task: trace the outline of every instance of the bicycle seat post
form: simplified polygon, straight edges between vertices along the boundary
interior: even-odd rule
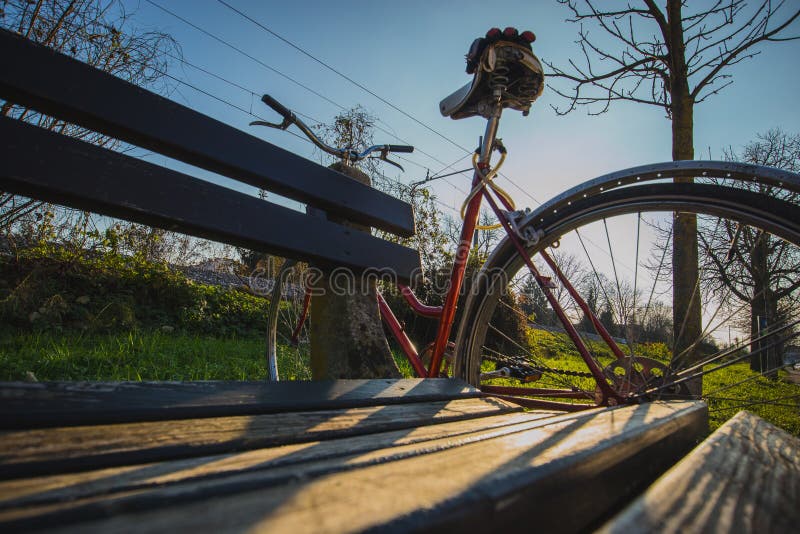
[[[485,165],[489,164],[496,137],[503,108],[501,102],[500,94],[498,93],[493,113],[488,117],[485,132],[481,144],[479,158],[479,163]]]

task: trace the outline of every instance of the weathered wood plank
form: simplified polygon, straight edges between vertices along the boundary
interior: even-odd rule
[[[73,504],[77,501],[101,495],[107,496],[128,492],[221,477],[346,457],[351,458],[375,451],[411,445],[420,454],[432,446],[437,448],[457,446],[472,441],[520,431],[519,422],[528,424],[545,419],[552,419],[563,414],[541,411],[529,411],[482,417],[479,421],[469,420],[442,422],[438,424],[323,441],[313,441],[241,452],[95,470],[22,479],[14,479],[0,482],[0,510],[63,502]]]
[[[1,516],[5,528],[53,527],[67,525],[63,530],[87,532],[189,530],[218,531],[287,531],[346,532],[378,528],[400,530],[480,529],[574,531],[588,527],[614,505],[629,497],[630,491],[656,477],[693,444],[706,425],[706,409],[702,403],[657,403],[567,415],[543,422],[521,423],[466,437],[382,449],[356,455],[207,479],[197,482],[115,494],[42,507],[9,510]],[[114,517],[86,522],[88,518],[110,515]]]
[[[385,229],[405,237],[414,233],[413,214],[408,204],[193,110],[5,30],[0,31],[0,97],[170,157],[309,204],[352,221]]]
[[[417,251],[326,220],[306,214],[236,191],[140,160],[8,118],[0,118],[0,136],[4,141],[0,146],[0,186],[3,190],[51,202],[239,246],[312,262],[320,266],[344,266],[360,272],[370,268],[392,273],[400,280],[408,280],[419,270],[419,255]]]
[[[472,398],[442,401],[305,412],[290,412],[261,415],[206,418],[199,422],[195,419],[11,431],[0,432],[0,478],[36,476],[112,466],[130,465],[175,458],[182,458],[372,433],[404,428],[410,428],[464,419],[470,419],[523,410],[519,406],[497,399]]]
[[[227,381],[169,382],[84,382],[0,383],[0,428],[11,429],[82,425],[274,413],[289,411],[323,410],[480,397],[483,393],[464,382],[450,379],[379,379],[375,380],[347,380],[308,382],[249,382]]]
[[[800,440],[747,412],[740,412],[716,431],[601,530],[608,533],[685,532],[739,532],[744,533],[797,532],[800,527]]]

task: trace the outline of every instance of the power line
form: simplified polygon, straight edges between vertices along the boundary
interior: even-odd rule
[[[339,70],[315,56],[300,46],[284,37],[240,10],[232,6],[224,0],[216,0],[221,4],[237,14],[311,59],[374,97],[396,111],[410,119],[454,146],[468,153],[473,152],[421,120],[412,115]],[[538,204],[542,204],[538,200],[509,177],[502,173],[498,174],[507,180],[519,190]],[[409,144],[406,140],[402,142]]]
[[[207,69],[189,61],[184,58],[176,56],[166,51],[167,56],[203,73],[251,95],[256,97],[260,94],[253,90],[243,86],[236,82],[212,72]],[[317,124],[324,124],[320,120],[299,111],[293,111],[297,114]],[[251,109],[248,113],[255,116]]]
[[[182,57],[166,52],[167,56],[205,74],[230,85],[252,96],[259,96],[255,91],[229,79],[212,72]],[[264,118],[244,109],[196,87],[191,87],[194,89],[239,110],[247,113],[262,120],[266,120]],[[395,156],[404,161],[429,171],[429,167],[405,157],[395,154]],[[295,113],[319,125],[324,123],[313,117],[299,111],[294,111]],[[408,144],[408,142],[397,136],[379,127],[375,127],[401,142]],[[444,165],[444,162],[433,156],[421,150],[417,149],[417,151]],[[466,191],[460,188],[449,181],[445,180],[450,186],[466,195]],[[158,72],[180,83],[188,84],[189,83],[177,79],[166,73],[159,71]],[[446,166],[441,170],[437,174],[451,167],[466,157],[466,155],[452,164]],[[290,135],[291,134],[308,142],[308,139],[289,131]]]
[[[216,0],[221,4],[257,26],[313,60],[371,95],[398,112],[460,149],[467,150],[467,149],[435,129],[371,90],[315,56],[299,46],[280,35],[241,11],[235,8],[223,0]]]
[[[275,73],[333,105],[341,110],[346,110],[346,107],[321,94],[308,86],[246,52],[218,36],[213,34],[172,11],[151,0],[145,0],[150,4],[207,36]],[[212,73],[206,69],[190,63],[180,58],[170,55],[172,57],[218,79],[226,82],[242,90],[257,96],[257,93],[238,84]],[[410,142],[379,126],[375,127],[379,130],[405,144],[411,144]],[[446,164],[435,156],[417,148],[418,152],[443,165]],[[447,184],[465,194],[467,193],[449,181],[445,180]],[[307,117],[321,125],[321,122],[297,111],[300,116]],[[430,169],[419,164],[421,168]]]
[[[342,110],[347,110],[344,106],[323,95],[306,85],[239,48],[220,37],[191,22],[185,18],[151,0],[145,0],[150,4],[205,35],[295,84]],[[174,59],[241,90],[246,92],[253,96],[257,96],[256,92],[237,83],[216,74],[204,68],[189,62],[185,59],[170,55]],[[263,120],[267,120],[262,117],[208,92],[171,76],[167,76],[233,108]],[[427,128],[431,128],[398,108],[389,102],[337,71],[331,68],[335,72],[356,85],[392,107],[407,115]],[[455,163],[448,165],[437,157],[417,148],[418,152],[445,166],[435,174],[438,174],[452,167]],[[377,129],[405,144],[412,143],[377,125]],[[462,194],[466,194],[465,190],[445,178],[443,181],[452,188]],[[396,156],[405,161],[426,170],[431,171],[428,167],[404,157]],[[311,120],[321,125],[322,122],[301,112],[296,113]],[[461,146],[448,139],[452,143],[468,153],[457,161],[459,161],[472,153]],[[529,196],[527,192],[501,173],[501,175],[509,180],[521,191]],[[300,139],[309,140],[290,131],[287,132]],[[451,205],[441,204],[450,209],[455,210]],[[249,20],[253,20],[243,14],[240,14]],[[438,135],[443,136],[440,132],[434,132]],[[260,27],[264,26],[254,21]],[[265,31],[271,31],[264,27]]]
[[[146,66],[157,73],[170,79],[180,84],[184,85],[221,103],[250,116],[262,120],[266,120],[265,118],[248,110],[221,97],[203,89],[191,83],[176,77],[166,72],[149,65]],[[300,139],[310,143],[311,141],[305,137],[290,131],[286,132]],[[234,83],[227,80],[223,80],[229,83]],[[186,101],[188,102],[184,95],[181,94]],[[140,64],[145,65],[141,61]],[[188,64],[188,62],[181,60]]]
[[[185,80],[183,80],[157,68],[150,66],[155,72],[206,96],[215,100],[249,116],[262,120],[266,120],[265,118],[210,92],[199,87]],[[254,95],[255,93],[244,87],[228,79],[212,73],[182,58],[171,56],[172,58],[212,76],[222,81]],[[459,212],[456,208],[433,197],[434,202],[454,212]],[[306,137],[291,131],[286,132],[303,141],[313,145],[313,143]],[[382,175],[383,179],[393,181],[399,184],[404,185],[398,180]],[[401,158],[406,161],[424,168],[422,165],[406,158]],[[311,120],[321,124],[312,117],[303,115]],[[183,99],[188,101],[184,95]]]
[[[315,95],[329,103],[343,110],[346,109],[344,107],[304,84],[287,75],[226,41],[213,34],[164,7],[151,0],[145,0],[150,4],[193,28],[207,36],[241,54],[271,71]]]

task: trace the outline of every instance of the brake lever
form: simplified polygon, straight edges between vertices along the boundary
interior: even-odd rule
[[[388,158],[387,156],[388,150],[382,150],[380,155],[376,157],[373,156],[372,159],[379,159],[388,163],[398,168],[403,172],[405,172],[403,167],[398,163],[389,159]]]
[[[265,121],[253,121],[248,124],[252,126],[254,125],[269,127],[282,130],[286,130],[294,122],[286,118],[285,118],[282,123],[278,124]]]

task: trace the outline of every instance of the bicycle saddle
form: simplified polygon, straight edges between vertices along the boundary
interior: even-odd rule
[[[544,75],[540,60],[532,53],[531,44],[535,39],[533,32],[527,31],[520,34],[515,28],[509,27],[502,31],[497,28],[490,29],[484,38],[478,38],[472,44],[466,57],[468,74],[474,74],[472,81],[450,95],[440,102],[440,113],[456,120],[477,115],[489,117],[493,111],[495,89],[500,88],[502,107],[522,111],[523,115],[527,115],[531,105],[542,92],[544,85]]]

